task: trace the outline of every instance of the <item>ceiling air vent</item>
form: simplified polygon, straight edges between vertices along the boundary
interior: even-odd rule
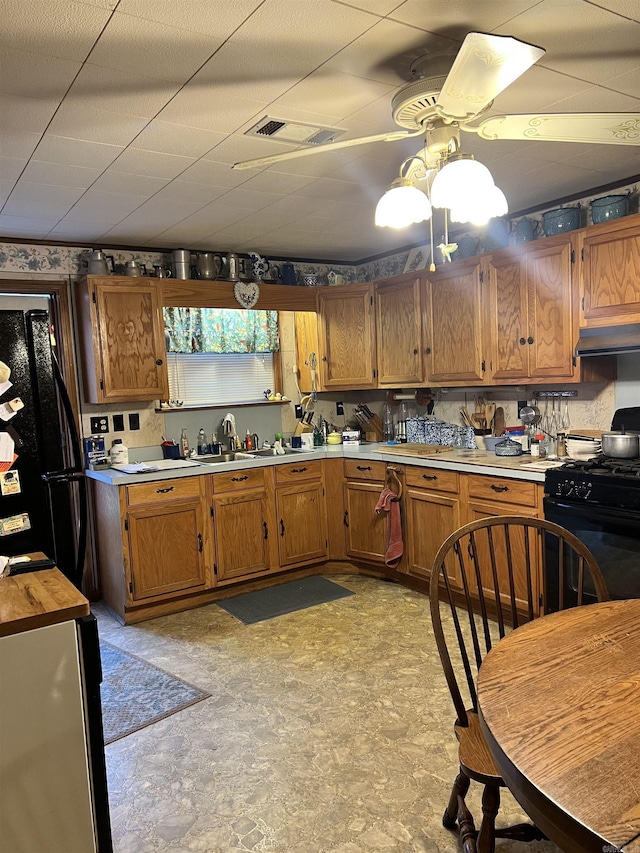
[[[340,129],[283,120],[266,116],[244,133],[244,135],[262,138],[269,138],[281,142],[296,144],[321,145],[333,141],[347,131]]]

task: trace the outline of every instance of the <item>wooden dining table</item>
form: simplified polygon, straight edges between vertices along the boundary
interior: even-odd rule
[[[481,727],[504,781],[528,815],[565,853],[640,853],[640,600],[621,600],[578,607],[547,615],[517,628],[498,643],[483,660],[478,677],[478,702]]]

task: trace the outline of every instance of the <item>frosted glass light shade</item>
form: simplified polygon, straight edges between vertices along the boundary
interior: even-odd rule
[[[493,185],[486,193],[481,193],[474,198],[470,195],[450,211],[451,222],[470,223],[477,226],[485,225],[491,218],[505,215],[508,211],[508,205],[505,195],[497,186]]]
[[[464,204],[469,197],[474,198],[489,191],[495,184],[488,168],[476,160],[465,158],[450,160],[436,175],[431,186],[431,202],[433,207],[453,209]]]
[[[404,228],[411,224],[428,220],[432,214],[431,204],[426,194],[409,182],[398,180],[393,183],[378,202],[375,213],[375,225],[381,227]]]

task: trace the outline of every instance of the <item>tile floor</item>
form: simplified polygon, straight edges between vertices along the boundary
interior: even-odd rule
[[[215,604],[123,628],[99,605],[95,606],[101,637],[212,693],[212,697],[106,747],[115,853],[274,851],[281,853],[449,853],[460,850],[456,836],[442,827],[441,818],[457,768],[454,713],[434,643],[426,596],[396,585],[360,576],[331,576],[357,595],[246,627]],[[558,847],[546,841],[530,845],[498,840],[498,852],[558,853]],[[498,826],[525,820],[514,800],[505,792]],[[480,815],[480,786],[474,785],[467,800],[475,815]]]

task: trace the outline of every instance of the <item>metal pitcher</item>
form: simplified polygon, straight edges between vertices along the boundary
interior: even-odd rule
[[[197,254],[196,267],[198,279],[214,280],[219,277],[222,267],[222,260],[220,255],[209,252],[201,252]]]
[[[108,256],[103,253],[102,250],[95,250],[91,252],[87,261],[87,273],[90,275],[108,275],[113,274],[114,262],[113,256]]]
[[[144,276],[147,274],[146,265],[137,261],[133,260],[125,261],[125,269],[124,271],[126,276]]]
[[[186,280],[190,278],[191,254],[191,250],[181,249],[172,250],[172,256],[173,274],[176,279]]]

